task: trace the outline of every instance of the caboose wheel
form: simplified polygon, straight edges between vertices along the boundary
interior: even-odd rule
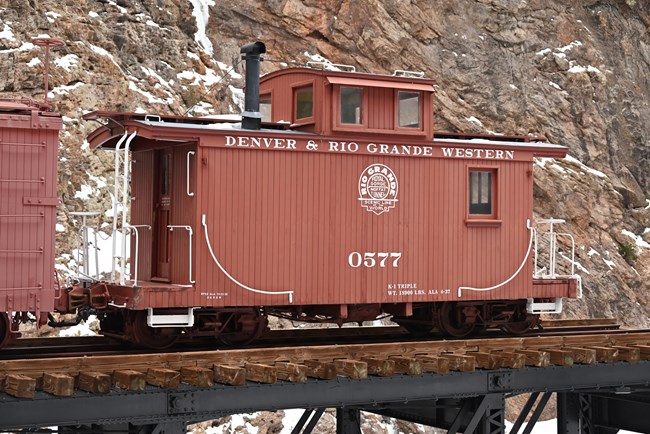
[[[218,336],[218,340],[224,345],[229,346],[244,346],[250,344],[261,336],[266,329],[268,324],[268,320],[256,310],[255,312],[247,313],[233,313],[226,330],[225,330]]]
[[[7,314],[3,312],[4,313],[0,313],[0,348],[5,347],[10,342],[11,338],[11,325]]]
[[[511,317],[508,323],[504,324],[503,328],[508,334],[515,335],[521,335],[527,332],[537,326],[539,322],[539,315],[531,314],[527,314],[525,307],[517,309],[516,313]]]
[[[468,336],[475,330],[475,323],[468,323],[464,321],[464,315],[459,311],[455,302],[445,302],[440,312],[439,323],[443,332],[453,337],[460,338]]]
[[[131,312],[128,316],[130,336],[129,337],[133,342],[151,349],[161,350],[171,347],[177,341],[180,336],[178,329],[169,327],[155,328],[149,327],[147,323],[147,311],[138,311],[136,312]]]

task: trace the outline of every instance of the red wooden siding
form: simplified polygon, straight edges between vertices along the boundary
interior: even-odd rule
[[[498,200],[500,224],[495,227],[468,227],[466,223],[467,209],[467,167],[495,166],[495,162],[454,158],[413,158],[320,152],[316,153],[223,148],[224,137],[212,136],[203,138],[197,192],[198,210],[195,224],[197,247],[197,299],[193,305],[274,305],[289,304],[287,295],[261,295],[244,290],[226,277],[212,261],[200,222],[201,214],[206,214],[212,246],[217,258],[231,275],[247,286],[266,291],[295,291],[293,304],[352,304],[357,303],[456,300],[459,286],[488,287],[506,281],[517,269],[525,256],[530,236],[525,224],[532,214],[532,179],[529,175],[532,154],[518,150],[518,160],[498,163]],[[360,175],[370,164],[387,164],[394,172],[399,182],[398,203],[389,211],[377,216],[360,205],[358,188]],[[531,266],[530,261],[510,284],[490,292],[463,291],[462,299],[505,299],[532,296]],[[347,260],[352,252],[402,252],[398,267],[351,268]],[[228,294],[209,301],[199,293]],[[389,285],[395,285],[396,296],[389,295]],[[416,285],[411,288],[398,285]]]
[[[27,108],[21,104],[12,112],[0,112],[0,311],[30,311],[43,312],[53,310],[54,282],[54,250],[57,195],[57,171],[58,133],[61,127],[61,120],[58,115],[39,113],[35,107]]]

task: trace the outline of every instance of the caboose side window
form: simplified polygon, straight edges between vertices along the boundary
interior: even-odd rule
[[[362,109],[363,93],[361,88],[351,87],[340,87],[340,124],[362,124]]]
[[[420,92],[398,91],[398,125],[402,128],[420,128]]]
[[[470,170],[469,175],[469,214],[488,215],[493,215],[493,171]]]
[[[262,122],[272,122],[272,98],[270,94],[265,95],[261,95],[260,100],[259,107],[262,118]]]
[[[310,86],[299,88],[295,90],[296,118],[298,120],[305,119],[313,117],[313,88],[310,84]]]

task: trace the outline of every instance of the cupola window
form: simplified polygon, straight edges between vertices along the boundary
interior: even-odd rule
[[[361,88],[353,87],[340,87],[340,124],[362,124],[362,110],[363,92]]]
[[[420,112],[420,92],[398,91],[398,125],[402,128],[420,128],[421,117]]]
[[[314,97],[313,86],[309,86],[296,89],[295,93],[296,111],[296,120],[302,120],[313,117],[313,107]]]

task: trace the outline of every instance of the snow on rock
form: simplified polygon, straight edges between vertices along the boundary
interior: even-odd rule
[[[477,118],[473,116],[466,118],[466,122],[467,121],[474,124],[480,126],[478,127],[483,127],[483,123]]]
[[[72,85],[65,85],[56,87],[52,89],[48,92],[48,98],[53,98],[57,95],[64,95],[80,87],[85,85],[86,84],[82,82],[78,82]]]
[[[646,242],[643,238],[642,236],[634,234],[633,232],[626,230],[622,230],[622,234],[627,236],[633,239],[637,247],[646,248],[650,249],[650,243]],[[647,233],[647,228],[645,232],[644,230],[644,234]]]
[[[205,53],[211,56],[213,55],[213,46],[206,33],[206,29],[209,19],[209,6],[215,6],[215,0],[190,0],[193,6],[193,10],[192,15],[196,18],[197,30],[195,34],[195,40],[197,43]]]
[[[8,23],[4,23],[3,29],[0,33],[0,39],[5,39],[12,42],[15,42],[16,40],[12,30]]]
[[[28,67],[34,67],[42,63],[40,59],[37,57],[35,57],[31,59],[27,64]]]
[[[57,59],[53,62],[56,66],[64,69],[69,72],[71,68],[73,68],[79,62],[79,58],[77,55],[73,54],[69,54],[61,58]]]
[[[45,13],[47,19],[49,23],[53,23],[59,18],[63,15],[60,14],[52,11],[49,11]]]
[[[606,178],[608,177],[604,173],[597,170],[591,168],[587,166],[583,163],[578,160],[574,157],[567,155],[564,160],[567,161],[577,164],[579,166],[585,171],[591,174],[600,178]]]

